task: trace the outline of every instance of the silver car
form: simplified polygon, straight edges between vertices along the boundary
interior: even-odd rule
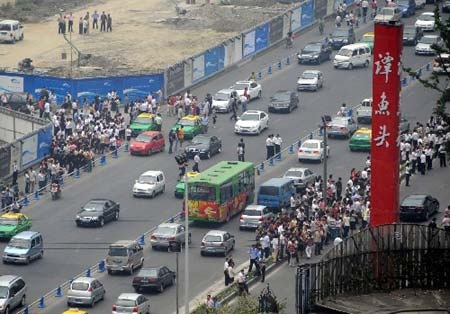
[[[151,236],[151,241],[152,249],[163,248],[168,249],[170,246],[170,242],[174,242],[185,243],[185,234],[186,234],[184,225],[176,223],[163,223],[157,227],[157,228]],[[191,234],[189,233],[188,243],[191,243]]]
[[[336,117],[332,119],[332,121],[327,124],[327,134],[329,138],[334,137],[341,137],[350,138],[352,134],[356,131],[358,127],[357,124],[353,118],[351,117],[343,116],[345,117]]]
[[[112,308],[112,314],[150,314],[150,300],[141,294],[133,293],[121,293],[115,302]]]
[[[67,305],[70,307],[76,305],[88,305],[92,307],[98,302],[104,299],[105,293],[105,289],[102,283],[97,279],[90,277],[79,277],[72,282],[68,291],[67,296]]]
[[[261,205],[248,205],[244,210],[240,218],[239,230],[250,229],[255,229],[265,221],[270,220],[274,218],[274,214],[265,206]]]
[[[291,168],[287,170],[283,176],[283,177],[292,179],[294,180],[294,184],[297,190],[305,188],[308,184],[312,184],[314,183],[316,179],[316,175],[313,171],[308,168],[294,167],[296,168]]]
[[[11,313],[11,311],[17,307],[22,307],[26,302],[26,295],[27,287],[25,282],[22,278],[18,276],[9,275],[0,276],[0,313]]]
[[[206,233],[201,242],[200,252],[202,256],[209,254],[220,254],[226,256],[229,252],[233,250],[235,246],[235,240],[233,235],[226,231],[218,230],[212,230]]]

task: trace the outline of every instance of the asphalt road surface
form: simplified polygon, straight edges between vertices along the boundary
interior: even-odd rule
[[[123,239],[134,239],[163,220],[179,212],[181,207],[181,201],[174,198],[173,191],[178,175],[178,169],[172,155],[162,153],[147,157],[122,157],[96,172],[94,176],[85,176],[63,191],[62,199],[56,201],[44,200],[24,210],[33,219],[33,229],[43,233],[46,250],[44,258],[26,266],[0,265],[0,274],[17,274],[23,276],[29,285],[28,296],[29,303],[105,257],[109,243]],[[350,106],[358,104],[362,99],[371,95],[371,69],[356,69],[352,71],[335,70],[330,61],[318,66],[293,65],[262,79],[263,98],[250,103],[249,108],[267,110],[268,99],[277,89],[295,89],[297,77],[306,69],[317,68],[324,72],[325,82],[324,88],[316,93],[300,93],[300,108],[289,114],[270,114],[270,129],[259,136],[243,137],[246,144],[246,159],[256,162],[262,161],[265,154],[265,140],[268,134],[280,134],[286,144],[291,143],[297,138],[316,128],[323,114],[335,114],[344,101]],[[222,279],[223,258],[199,257],[199,241],[208,228],[195,226],[192,230],[193,241],[190,253],[190,299],[200,293],[216,281]],[[252,71],[258,71],[296,51],[279,47],[217,78],[212,79],[206,84],[191,91],[202,99],[207,91],[212,93],[229,86],[238,80],[246,79]],[[102,228],[76,228],[74,218],[79,209],[87,200],[98,197],[110,198],[121,203],[121,216],[119,221],[107,224]],[[425,121],[430,115],[436,94],[415,83],[408,86],[402,94],[402,112],[414,125],[416,121]],[[349,152],[347,140],[330,140],[331,154],[328,165],[329,173],[346,178],[353,167],[362,167],[367,154]],[[167,177],[166,193],[154,199],[136,199],[131,196],[131,188],[135,179],[143,172],[151,169],[164,171]],[[216,129],[210,128],[209,134],[215,134],[222,138],[224,148],[221,154],[200,163],[200,171],[221,160],[236,160],[236,144],[240,137],[233,134],[233,124],[229,120],[229,115],[219,115]],[[115,299],[121,292],[133,292],[130,276],[109,276],[105,274],[98,277],[104,283],[107,292],[105,300],[96,305],[89,313],[109,313]],[[238,265],[247,259],[247,251],[254,238],[254,232],[239,232],[237,218],[220,227],[236,235],[236,249],[232,254]],[[175,286],[167,289],[161,294],[149,293],[152,304],[152,313],[170,313],[175,311]],[[145,266],[165,264],[174,270],[175,254],[151,251],[147,246],[145,252]],[[288,168],[299,164],[294,156],[265,171],[258,179],[257,185],[272,177],[281,176]],[[404,64],[416,69],[429,62],[432,58],[415,56],[413,47],[405,47],[403,55]],[[300,36],[295,42],[299,49],[307,42],[320,39],[316,28]],[[66,307],[64,298],[59,302],[48,306],[44,313],[62,313]],[[164,118],[163,130],[166,134],[175,119]],[[369,24],[357,29],[358,39],[364,33],[373,29]],[[322,166],[318,164],[307,164],[312,170],[321,173]],[[180,283],[180,304],[183,303],[184,284]],[[180,265],[184,265],[183,255],[180,255]],[[413,19],[406,19],[406,23],[413,23]],[[181,268],[179,275],[182,279],[184,274]],[[325,30],[331,33],[331,25]]]

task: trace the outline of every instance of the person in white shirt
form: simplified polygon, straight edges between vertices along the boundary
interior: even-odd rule
[[[44,118],[46,119],[50,119],[50,111],[51,107],[49,102],[47,100],[44,105]]]
[[[194,163],[192,170],[194,172],[200,172],[199,169],[200,156],[197,152],[193,159]]]
[[[270,246],[271,240],[268,234],[267,233],[261,238],[260,243],[261,241],[261,247],[263,251],[265,259],[266,258],[268,258],[270,254]]]
[[[246,279],[244,271],[244,269],[243,269],[238,273],[237,278],[237,280],[239,288],[239,295],[242,295],[243,292],[246,292],[246,294],[249,294],[249,292],[247,284],[245,279]]]
[[[278,155],[281,151],[282,139],[278,133],[273,139],[274,147],[275,151],[275,155]]]
[[[274,237],[271,241],[272,251],[272,257],[274,261],[276,261],[278,260],[279,244],[279,239],[278,237]]]

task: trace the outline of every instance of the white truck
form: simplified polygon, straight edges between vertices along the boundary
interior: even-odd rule
[[[372,98],[366,98],[361,101],[360,105],[356,111],[357,117],[357,122],[360,124],[371,124],[372,114]]]

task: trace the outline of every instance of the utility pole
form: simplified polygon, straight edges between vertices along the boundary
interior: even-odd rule
[[[325,207],[327,204],[327,161],[328,157],[327,134],[327,124],[326,120],[324,116],[321,116],[322,120],[323,136],[324,149],[323,170],[323,198],[325,203]]]
[[[185,230],[185,270],[184,268],[185,274],[185,278],[184,286],[185,290],[184,297],[184,304],[185,314],[189,314],[189,257],[189,223],[188,219],[189,215],[188,204],[188,177],[186,173],[184,176],[185,193],[184,200],[184,208]]]
[[[177,250],[176,255],[176,314],[179,314],[179,253]]]

